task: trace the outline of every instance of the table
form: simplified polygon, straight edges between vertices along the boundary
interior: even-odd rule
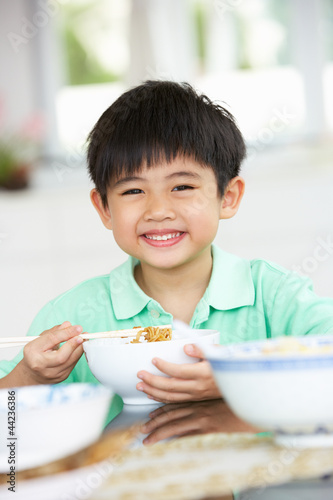
[[[106,433],[139,422],[146,422],[142,429],[145,433],[140,434],[132,447],[134,453],[139,461],[149,459],[149,452],[144,450],[157,448],[158,453],[150,458],[150,463],[165,463],[162,446],[169,447],[168,451],[174,458],[186,452],[186,445],[190,463],[196,454],[204,456],[207,461],[202,467],[212,467],[209,455],[215,458],[215,474],[222,473],[230,474],[233,466],[228,467],[222,463],[224,456],[230,458],[231,462],[240,458],[239,469],[244,466],[250,474],[246,480],[255,487],[246,489],[239,492],[235,491],[213,498],[247,500],[317,500],[333,500],[333,449],[327,449],[307,451],[277,449],[272,441],[272,437],[266,433],[260,435],[252,434],[257,430],[250,427],[235,416],[223,400],[219,400],[171,405],[160,405],[124,406],[123,410],[106,428]],[[259,453],[267,453],[267,467],[262,467],[260,472],[254,462],[252,471],[250,461]],[[106,500],[111,491],[115,491],[116,483],[112,483],[112,475],[110,486],[104,488],[105,494],[94,494],[91,500]],[[119,479],[123,481],[127,474],[132,473],[135,466],[135,459],[131,459],[120,473]],[[129,490],[127,498],[155,498],[147,489],[141,496],[132,497]],[[176,489],[172,498],[194,498],[179,490],[179,496]],[[239,479],[235,476],[229,483],[239,484]],[[217,449],[220,444],[223,449],[222,455]],[[151,448],[143,445],[147,443],[155,445]],[[216,464],[221,457],[221,468]],[[177,449],[177,441],[183,445]],[[160,498],[170,498],[163,494]],[[208,498],[203,495],[196,498]],[[304,464],[304,470],[302,470],[302,459]],[[191,436],[186,440],[183,436]],[[143,483],[138,481],[141,488]],[[200,489],[196,492],[200,495]]]
[[[333,448],[303,451],[292,448],[282,448],[275,445],[273,437],[264,433],[260,434],[236,417],[222,399],[212,401],[165,405],[125,406],[120,414],[107,424],[100,440],[87,448],[71,456],[41,467],[37,470],[23,471],[17,478],[16,500],[192,500],[196,499],[243,500],[333,500]],[[6,486],[0,486],[0,496],[2,500],[8,500],[13,497]],[[131,445],[127,451],[122,444]],[[150,441],[147,447],[147,435]]]

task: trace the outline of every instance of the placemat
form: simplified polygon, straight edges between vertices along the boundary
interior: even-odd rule
[[[112,473],[98,490],[91,495],[91,500],[150,500],[186,500],[217,496],[240,490],[258,487],[262,488],[291,481],[318,477],[333,472],[333,448],[326,448],[306,450],[279,447],[274,442],[272,437],[241,433],[231,434],[218,433],[180,438],[170,441],[136,449],[123,453],[114,463],[114,468]]]

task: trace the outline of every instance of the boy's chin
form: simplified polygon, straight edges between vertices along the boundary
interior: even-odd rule
[[[142,264],[161,271],[166,270],[164,271],[169,271],[181,268],[192,261],[195,260],[195,256],[182,256],[162,256],[156,259],[145,259],[141,260]]]
[[[169,270],[182,266],[185,262],[177,260],[169,261],[152,261],[148,260],[143,263],[153,268],[160,270]]]

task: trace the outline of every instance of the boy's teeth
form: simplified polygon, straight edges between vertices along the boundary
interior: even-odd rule
[[[144,236],[148,239],[157,240],[168,240],[179,236],[183,233],[179,232],[176,232],[178,233],[173,233],[162,235],[146,235]]]

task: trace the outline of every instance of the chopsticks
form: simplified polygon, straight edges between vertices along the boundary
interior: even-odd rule
[[[105,338],[127,338],[136,337],[140,331],[144,331],[143,330],[148,327],[138,327],[136,328],[111,331],[92,333],[85,333],[78,335],[84,340],[89,340]],[[39,336],[26,336],[24,337],[0,337],[0,348],[22,346],[34,340],[39,338]],[[158,325],[154,328],[172,328],[172,325]]]

